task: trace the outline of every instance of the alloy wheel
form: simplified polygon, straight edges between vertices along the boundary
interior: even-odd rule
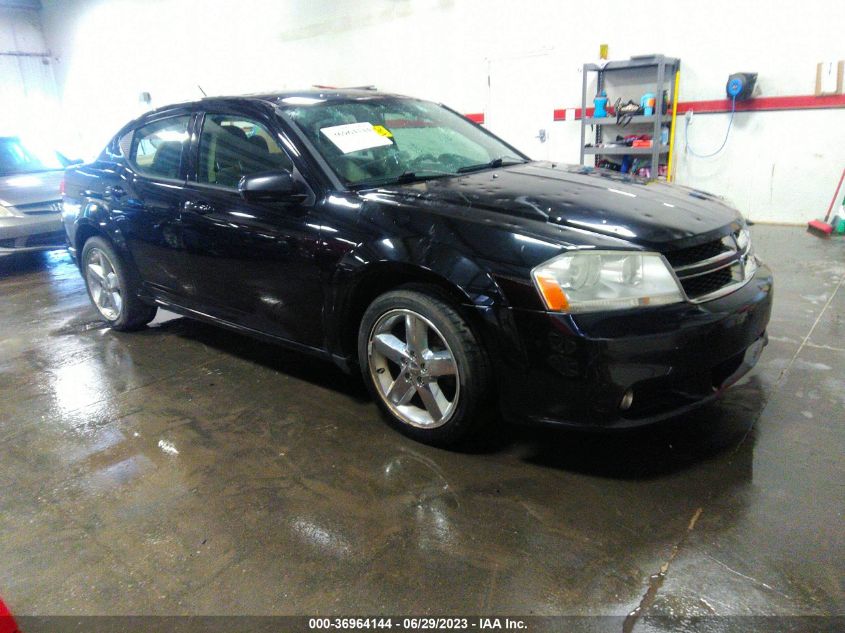
[[[115,321],[119,318],[123,302],[119,280],[113,264],[105,252],[98,248],[92,248],[89,253],[86,262],[86,279],[92,299],[97,308],[104,318],[110,321]]]
[[[380,396],[387,406],[401,421],[414,427],[430,429],[445,425],[455,412],[460,394],[459,369],[453,353],[440,331],[426,317],[407,309],[395,309],[387,312],[377,320],[370,333],[367,347],[370,374]]]

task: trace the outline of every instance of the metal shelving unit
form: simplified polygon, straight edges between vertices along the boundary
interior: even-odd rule
[[[582,76],[582,103],[580,164],[585,165],[585,156],[617,155],[651,156],[651,172],[653,180],[657,178],[662,155],[668,154],[669,146],[660,144],[662,125],[672,122],[669,110],[663,113],[662,102],[663,91],[668,90],[668,104],[673,103],[675,99],[674,88],[674,74],[680,67],[680,59],[659,55],[639,56],[626,61],[610,61],[602,66],[592,63],[584,64]],[[631,126],[639,126],[635,129],[651,128],[652,148],[636,148],[624,146],[606,147],[596,147],[602,144],[602,132],[604,127],[617,126],[615,115],[603,118],[587,117],[588,97],[588,79],[590,71],[597,73],[596,96],[605,88],[606,73],[632,72],[639,73],[652,68],[655,73],[654,83],[643,88],[642,92],[653,92],[655,96],[655,114],[648,116],[633,116],[624,129],[629,130]],[[586,147],[588,126],[595,127],[595,140],[592,147]],[[589,99],[592,104],[592,95]]]
[[[668,154],[669,145],[662,145],[657,147],[634,147],[622,146],[597,148],[595,147],[583,148],[584,154],[593,155],[646,155],[657,154],[658,158],[660,154]]]

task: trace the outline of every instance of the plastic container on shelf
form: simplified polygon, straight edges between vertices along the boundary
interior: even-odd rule
[[[593,116],[596,118],[602,118],[607,117],[607,106],[608,98],[605,91],[603,89],[600,94],[594,98],[594,111]]]

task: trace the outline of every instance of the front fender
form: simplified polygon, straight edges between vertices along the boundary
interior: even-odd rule
[[[336,358],[354,359],[354,346],[361,317],[369,304],[379,294],[409,283],[425,283],[437,287],[456,304],[481,336],[488,350],[498,349],[504,344],[508,346],[518,344],[506,296],[492,275],[480,265],[448,245],[431,241],[426,238],[411,237],[402,239],[393,237],[375,240],[361,244],[347,252],[339,261],[329,285],[325,309],[327,332],[327,346]]]
[[[483,307],[508,304],[505,296],[491,274],[474,261],[450,246],[423,238],[385,238],[360,245],[347,253],[339,262],[335,276],[339,287],[352,287],[367,275],[374,274],[385,268],[412,271],[435,276],[454,289],[455,295],[461,297],[461,302],[468,305]]]

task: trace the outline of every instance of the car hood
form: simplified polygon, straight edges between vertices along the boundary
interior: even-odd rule
[[[12,207],[26,206],[57,201],[61,200],[59,186],[64,174],[64,170],[49,171],[9,175],[0,177],[0,202],[3,206]]]
[[[736,229],[741,217],[738,212],[714,196],[693,189],[647,181],[606,170],[541,162],[532,162],[509,167],[411,184],[380,187],[380,193],[407,198],[425,199],[427,203],[438,202],[493,212],[507,216],[507,222],[512,225],[516,218],[546,222],[624,240],[647,247],[664,248],[668,245],[694,241],[689,238],[725,233]]]

